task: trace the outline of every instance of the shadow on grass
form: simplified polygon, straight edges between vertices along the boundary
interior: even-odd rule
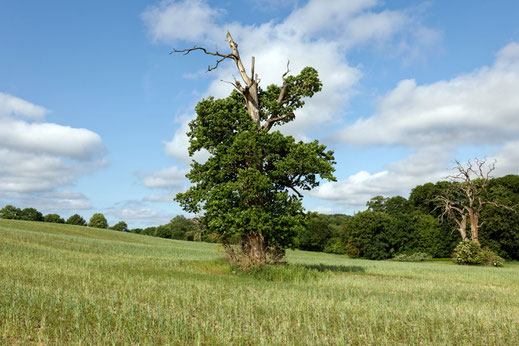
[[[300,265],[297,265],[310,270],[315,270],[319,272],[328,272],[347,273],[358,272],[362,273],[366,271],[364,267],[360,266],[350,266],[338,265],[316,264],[298,264]]]
[[[248,278],[253,278],[257,280],[280,282],[298,282],[302,283],[310,281],[326,279],[336,274],[343,273],[364,273],[366,268],[359,266],[331,265],[323,264],[294,264],[264,265],[256,266],[246,270],[240,268],[236,266],[231,265],[223,259],[217,259],[206,261],[196,261],[185,263],[197,271],[208,274],[230,276]]]

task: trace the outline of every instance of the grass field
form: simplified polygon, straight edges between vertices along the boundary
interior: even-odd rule
[[[288,256],[289,266],[267,267],[247,274],[227,266],[214,244],[177,241],[69,225],[0,220],[0,343],[5,344],[272,344],[476,344],[519,345],[519,265],[507,263],[504,268],[458,266],[448,262],[408,263],[355,260],[340,256],[291,250]]]

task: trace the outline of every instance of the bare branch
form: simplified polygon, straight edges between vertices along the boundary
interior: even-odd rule
[[[292,186],[288,186],[289,188],[295,192],[298,196],[298,197],[303,198],[304,196]]]
[[[174,49],[170,53],[170,54],[179,53],[185,53],[182,55],[187,55],[191,52],[196,50],[200,50],[204,52],[205,54],[219,57],[222,59],[217,59],[216,63],[213,67],[209,66],[208,67],[208,72],[213,70],[217,68],[222,61],[229,58],[234,60],[237,58],[232,54],[220,54],[217,49],[215,52],[208,51],[205,47],[194,46],[193,48],[184,49],[180,50]]]
[[[288,60],[287,64],[287,68],[286,72],[282,75],[283,82],[282,89],[281,88],[280,94],[277,100],[277,103],[281,106],[284,102],[285,95],[287,87],[286,75],[290,72],[289,67],[289,65],[290,61]]]

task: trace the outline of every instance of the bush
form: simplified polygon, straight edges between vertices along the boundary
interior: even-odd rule
[[[462,240],[456,247],[454,251],[454,257],[457,263],[457,264],[474,265],[482,264],[482,250],[480,245],[470,240]]]
[[[488,266],[503,267],[504,265],[505,260],[501,257],[492,251],[487,248],[485,248],[484,250],[483,248],[481,255],[481,259],[482,263],[488,265]]]
[[[391,260],[395,261],[406,262],[415,262],[424,261],[432,259],[432,257],[430,254],[423,252],[417,252],[409,255],[407,254],[400,254],[391,259]]]
[[[469,240],[464,240],[459,243],[455,249],[454,254],[457,263],[460,264],[474,265],[483,264],[490,266],[501,267],[504,265],[504,259],[492,251],[487,248],[483,249],[479,245]]]

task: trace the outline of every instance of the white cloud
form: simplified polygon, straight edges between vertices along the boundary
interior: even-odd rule
[[[189,131],[189,122],[193,120],[194,115],[189,116],[185,116],[181,117],[180,121],[180,125],[173,136],[172,140],[168,142],[164,142],[164,150],[167,155],[176,158],[181,164],[188,165],[194,160],[198,162],[204,162],[209,158],[209,153],[204,149],[196,152],[193,156],[189,156],[188,147],[189,149],[189,139],[187,135]]]
[[[9,94],[0,92],[0,117],[17,116],[22,117],[33,120],[42,120],[49,111],[43,107],[38,105],[35,105],[20,98],[13,96]]]
[[[196,0],[186,1],[163,1],[157,6],[149,6],[142,14],[142,18],[148,28],[150,36],[155,41],[170,43],[179,40],[200,41],[205,42],[214,40],[215,36],[219,34],[219,29],[215,22],[217,18],[223,11],[209,7],[204,1]]]
[[[67,157],[80,160],[89,160],[94,156],[99,154],[103,149],[101,138],[98,134],[86,129],[80,129],[49,123],[29,123],[25,121],[6,118],[0,119],[0,147],[21,152],[29,152],[35,154],[42,154],[51,155],[55,157]]]
[[[516,94],[519,89],[519,43],[512,43],[499,51],[494,66],[482,68],[472,73],[460,76],[448,81],[441,81],[427,85],[417,85],[414,80],[404,80],[380,102],[378,113],[368,118],[359,120],[342,131],[341,138],[348,143],[357,144],[371,144],[382,145],[386,144],[403,145],[415,148],[420,147],[439,146],[450,148],[470,144],[474,145],[499,143],[506,139],[515,139],[519,130],[519,99]]]
[[[448,169],[452,161],[451,157],[448,153],[441,151],[429,150],[425,150],[390,165],[388,165],[387,169],[373,174],[366,171],[361,171],[351,176],[344,180],[336,182],[327,182],[310,192],[310,196],[326,200],[330,200],[355,209],[362,209],[368,200],[377,195],[390,196],[401,195],[407,197],[411,188],[421,184],[443,180],[450,172]]]
[[[86,129],[80,129],[44,122],[44,117],[49,111],[41,106],[35,105],[23,99],[4,93],[0,93],[0,155],[1,159],[0,172],[0,195],[21,204],[48,209],[89,209],[90,205],[85,196],[75,196],[60,190],[75,183],[80,176],[99,166],[103,161],[98,159],[104,151],[100,135]]]
[[[143,179],[143,183],[146,187],[151,188],[168,188],[177,187],[183,184],[187,170],[181,169],[175,166],[173,166],[148,175]]]
[[[264,86],[281,82],[281,76],[286,68],[286,63],[290,58],[292,73],[298,73],[304,66],[313,66],[318,70],[324,85],[322,92],[307,102],[306,108],[298,113],[296,121],[284,127],[283,131],[295,135],[300,138],[306,138],[305,131],[309,129],[315,129],[315,125],[329,123],[347,104],[350,97],[355,93],[354,88],[361,76],[360,69],[349,65],[345,58],[345,52],[351,47],[371,42],[394,41],[396,45],[414,48],[422,44],[415,32],[426,32],[430,34],[435,31],[424,27],[405,11],[386,11],[377,9],[379,2],[372,0],[358,0],[350,1],[332,0],[322,1],[312,0],[295,10],[284,20],[278,23],[273,21],[259,25],[244,25],[234,22],[219,24],[224,12],[210,7],[203,1],[166,1],[157,6],[148,8],[142,15],[154,40],[174,44],[180,42],[192,42],[196,44],[219,43],[224,47],[221,51],[227,51],[224,35],[228,29],[239,44],[242,59],[247,65],[253,53],[256,58],[256,70]],[[231,80],[236,68],[231,63],[222,65],[212,73],[215,77],[206,94],[226,98],[232,87],[219,80]],[[178,149],[186,147],[180,129],[165,150],[179,158]],[[192,18],[197,25],[184,25],[186,18]]]

